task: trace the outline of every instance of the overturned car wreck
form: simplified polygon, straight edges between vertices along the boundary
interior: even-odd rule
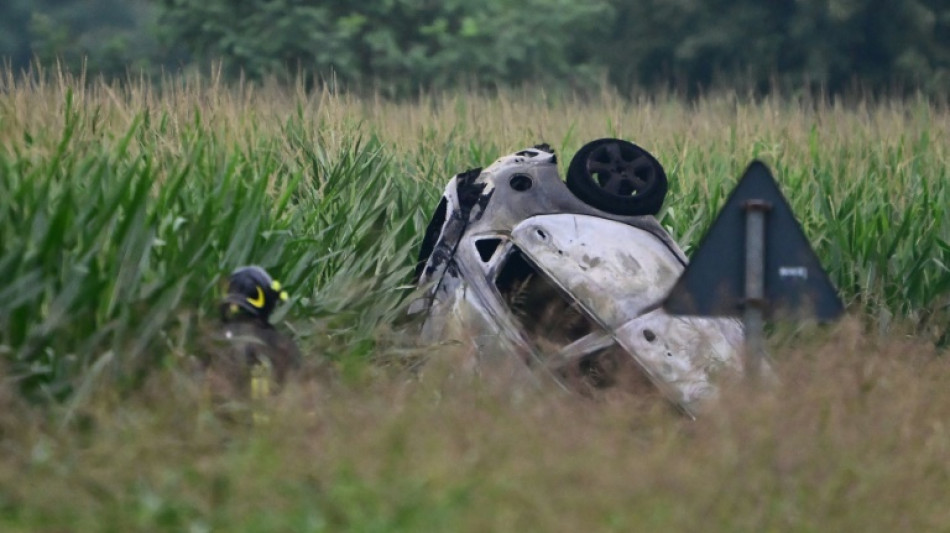
[[[741,374],[742,327],[736,320],[669,316],[660,304],[686,266],[686,256],[654,217],[664,201],[668,183],[661,164],[640,146],[618,139],[600,139],[584,145],[571,161],[566,182],[559,177],[556,154],[545,144],[502,157],[487,168],[466,171],[451,178],[429,225],[420,252],[417,279],[426,296],[413,304],[411,312],[424,314],[423,341],[458,340],[472,347],[472,364],[477,368],[510,368],[530,380],[546,374],[566,389],[588,391],[620,387],[653,389],[693,417],[704,401],[716,395],[719,374]]]

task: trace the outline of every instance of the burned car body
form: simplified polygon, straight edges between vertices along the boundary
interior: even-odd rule
[[[556,154],[545,144],[500,158],[490,166],[453,176],[431,221],[422,246],[417,276],[426,296],[412,304],[410,311],[426,314],[421,333],[424,341],[460,340],[473,346],[473,363],[480,368],[501,367],[503,362],[519,361],[514,367],[530,378],[546,373],[567,389],[582,385],[596,389],[624,385],[617,379],[623,368],[631,367],[675,405],[692,416],[716,392],[719,373],[741,374],[742,327],[736,320],[669,316],[660,304],[687,264],[686,256],[654,217],[666,195],[666,177],[661,165],[644,149],[620,139],[601,139],[585,145],[572,160],[566,183],[559,178]]]

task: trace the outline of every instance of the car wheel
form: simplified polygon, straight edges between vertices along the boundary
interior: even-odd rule
[[[604,138],[587,143],[576,153],[569,166],[566,183],[574,195],[592,207],[614,214],[633,216],[656,214],[662,206],[668,187],[667,178],[661,164],[646,150],[630,142],[618,139]]]

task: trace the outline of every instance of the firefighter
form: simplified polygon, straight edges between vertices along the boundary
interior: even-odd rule
[[[237,269],[230,275],[227,294],[220,304],[222,324],[222,335],[226,348],[222,353],[216,354],[211,363],[212,371],[215,377],[223,377],[233,389],[248,392],[253,402],[258,402],[270,395],[273,387],[284,382],[290,372],[299,366],[301,357],[299,350],[292,340],[278,331],[270,322],[269,318],[279,302],[287,300],[287,294],[278,283],[260,266],[245,266]]]

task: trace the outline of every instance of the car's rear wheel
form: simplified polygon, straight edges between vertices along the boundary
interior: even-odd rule
[[[576,153],[569,166],[566,183],[574,195],[592,207],[614,214],[633,216],[656,214],[662,206],[668,187],[667,178],[662,166],[648,151],[630,142],[612,138],[604,138],[587,143]]]

